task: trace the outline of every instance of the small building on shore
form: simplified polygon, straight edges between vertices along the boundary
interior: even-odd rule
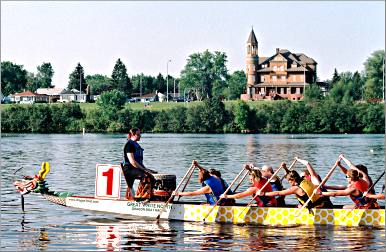
[[[48,95],[38,94],[31,91],[24,91],[24,92],[12,94],[11,97],[11,102],[14,102],[22,104],[32,104],[38,102],[48,102]]]
[[[241,100],[278,100],[282,99],[295,100],[299,100],[303,98],[305,88],[311,84],[316,82],[316,78],[317,62],[303,53],[293,53],[286,49],[277,48],[275,53],[271,56],[267,57],[259,56],[258,51],[258,43],[253,28],[247,42],[246,72],[247,78],[246,93],[241,95]]]
[[[48,102],[51,103],[57,102],[60,98],[60,94],[65,90],[62,88],[38,88],[36,91],[37,94],[47,95],[48,97]]]

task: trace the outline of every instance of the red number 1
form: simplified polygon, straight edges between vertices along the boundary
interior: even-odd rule
[[[107,176],[107,189],[106,194],[108,195],[112,195],[113,178],[113,169],[111,168],[107,171],[102,173],[103,176]]]

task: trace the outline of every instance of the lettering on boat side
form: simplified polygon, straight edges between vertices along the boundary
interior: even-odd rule
[[[68,198],[69,201],[83,202],[92,203],[99,203],[99,200],[91,199],[74,198]]]
[[[128,201],[127,206],[132,208],[132,210],[143,211],[152,211],[159,212],[163,207],[163,205],[161,204],[149,203],[133,202],[129,202]],[[166,205],[166,209],[170,209],[169,210],[172,208],[169,204],[167,207]]]

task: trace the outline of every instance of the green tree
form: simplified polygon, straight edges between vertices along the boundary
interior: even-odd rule
[[[126,67],[120,59],[118,59],[114,67],[111,78],[113,80],[111,81],[113,89],[117,89],[127,95],[125,96],[131,97],[132,89],[132,85],[129,77],[128,76]]]
[[[121,110],[126,102],[126,96],[123,92],[116,90],[111,90],[113,91],[108,91],[103,93],[98,99],[97,102],[97,106],[105,110]]]
[[[6,96],[14,93],[24,91],[22,90],[26,88],[27,80],[27,71],[23,69],[23,67],[24,66],[15,64],[9,61],[4,61],[6,62],[1,62],[1,86],[3,95]]]
[[[223,131],[223,127],[226,122],[227,114],[224,103],[218,98],[214,97],[209,99],[204,100],[203,106],[203,110],[200,117],[201,119],[201,123],[207,132],[221,132]]]
[[[166,81],[163,77],[161,73],[159,73],[154,81],[153,86],[155,87],[156,91],[160,92],[166,95]]]
[[[337,70],[335,67],[332,79],[329,86],[329,89],[332,89],[336,82],[337,83],[340,79],[340,75],[339,75]]]
[[[93,75],[87,75],[85,79],[86,79],[86,83],[90,86],[90,93],[93,95],[99,95],[103,93],[103,92],[110,91],[112,90],[111,83],[111,79],[104,75],[97,74]]]
[[[229,89],[229,99],[240,99],[241,94],[243,94],[245,90],[247,81],[245,72],[238,70],[240,71],[236,71],[231,75],[230,76],[227,81]]]
[[[356,71],[353,76],[352,79],[352,95],[354,100],[359,100],[363,99],[363,90],[364,82],[362,76],[360,75],[358,71]]]
[[[38,78],[40,84],[39,87],[42,88],[50,88],[54,87],[52,84],[52,80],[54,73],[51,63],[44,63],[44,61],[42,65],[37,67],[37,73],[36,77]]]
[[[86,82],[84,76],[84,70],[80,63],[78,63],[74,71],[70,74],[69,79],[68,87],[67,87],[69,90],[74,89],[81,91],[81,92],[85,92],[86,84]]]
[[[305,89],[304,96],[304,101],[307,103],[314,102],[319,100],[323,97],[322,96],[321,90],[319,86],[315,84],[311,84],[310,86]]]
[[[365,91],[365,98],[368,100],[374,98],[383,98],[383,82],[384,60],[385,50],[378,50],[373,52],[371,56],[368,58],[364,64],[365,68],[365,75],[366,77],[364,93]]]
[[[181,73],[181,85],[182,89],[191,89],[195,91],[196,96],[199,101],[205,98],[211,98],[213,94],[212,91],[214,83],[219,86],[222,82],[225,87],[225,82],[228,72],[226,65],[227,57],[225,53],[216,51],[212,53],[207,50],[202,53],[195,53],[189,56],[187,63]]]
[[[250,113],[250,109],[247,103],[244,101],[239,100],[234,108],[234,120],[237,127],[242,131],[248,130],[250,125],[249,124]]]
[[[27,80],[26,89],[34,92],[40,87],[40,83],[38,78],[36,77],[34,73],[28,72],[27,75]]]

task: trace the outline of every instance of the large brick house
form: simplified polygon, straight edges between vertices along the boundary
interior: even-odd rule
[[[277,48],[275,54],[269,57],[262,57],[258,55],[258,43],[255,35],[253,29],[252,29],[247,42],[246,72],[247,78],[246,93],[241,95],[241,100],[276,100],[280,99],[299,100],[303,98],[304,90],[310,83],[314,83],[316,80],[316,70],[317,62],[311,58],[302,53],[293,53],[286,49],[281,49]]]

